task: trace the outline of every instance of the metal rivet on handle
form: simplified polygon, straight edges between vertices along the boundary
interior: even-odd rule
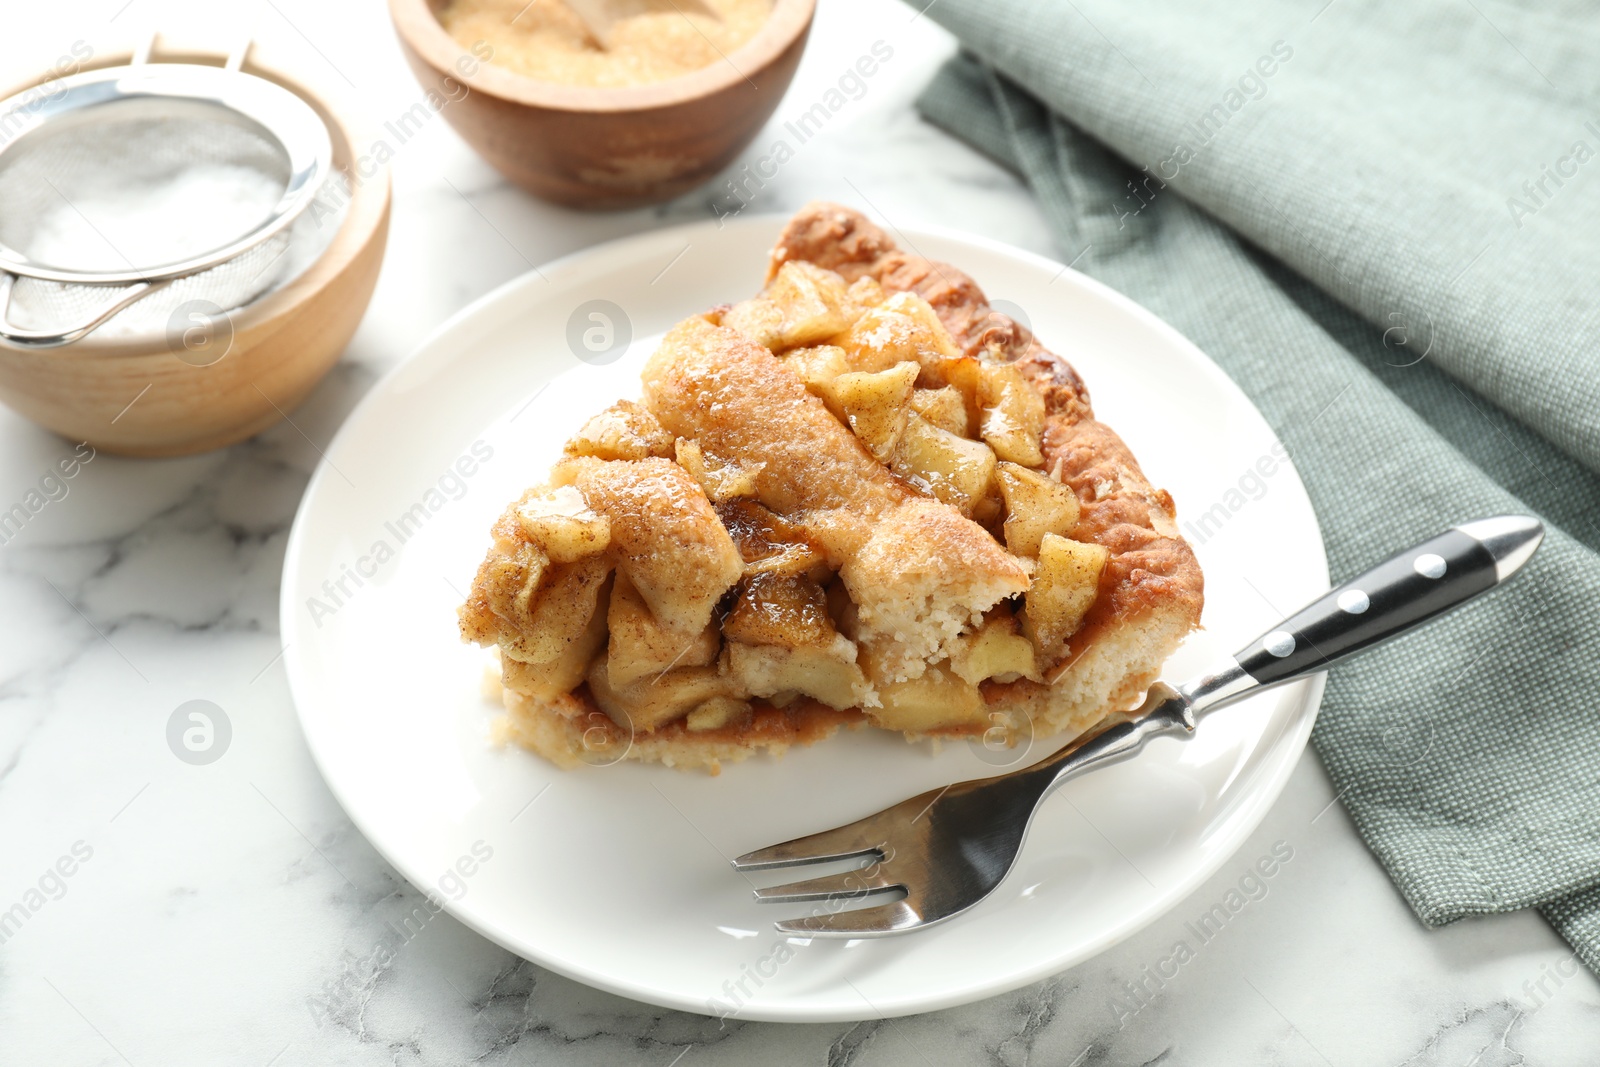
[[[1370,606],[1370,600],[1367,594],[1359,589],[1351,589],[1340,593],[1337,599],[1337,605],[1343,611],[1350,614],[1364,614]]]
[[[1294,650],[1296,644],[1294,636],[1282,630],[1269,632],[1262,640],[1266,651],[1275,657],[1281,658],[1289,656]]]
[[[1419,575],[1431,579],[1437,579],[1443,577],[1447,568],[1446,562],[1441,556],[1431,553],[1425,553],[1415,559],[1413,565],[1414,569]]]

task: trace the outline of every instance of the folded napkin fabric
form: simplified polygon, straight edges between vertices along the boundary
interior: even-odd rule
[[[1323,7],[1270,0],[1118,4],[1108,0],[941,0],[926,10],[963,44],[918,102],[925,117],[1014,169],[1031,185],[1052,225],[1062,259],[1133,297],[1186,333],[1252,397],[1289,451],[1316,508],[1336,582],[1449,524],[1498,513],[1536,513],[1550,531],[1532,565],[1507,589],[1332,672],[1313,741],[1359,831],[1424,923],[1538,906],[1592,970],[1600,971],[1600,429],[1600,71],[1600,26],[1584,13],[1436,0],[1403,5],[1337,0]]]

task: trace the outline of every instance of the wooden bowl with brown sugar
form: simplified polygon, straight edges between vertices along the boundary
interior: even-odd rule
[[[372,176],[345,183],[342,220],[325,248],[296,277],[224,317],[225,336],[206,338],[209,347],[199,356],[167,333],[114,337],[102,331],[58,348],[22,348],[0,345],[0,400],[26,417],[74,441],[86,441],[102,451],[137,456],[169,456],[205,451],[243,440],[279,422],[304,399],[340,358],[372,296],[384,253],[390,213],[388,170],[380,166]],[[334,171],[348,176],[373,137],[340,89],[328,81],[312,82],[278,64],[270,49],[258,43],[249,52],[241,69],[281,85],[309,103],[329,128]],[[151,56],[152,61],[223,66],[226,53],[162,42]],[[131,52],[98,53],[79,69],[126,65]],[[43,75],[1,93],[6,97],[46,81]]]
[[[482,58],[492,48],[463,46],[441,25],[440,14],[449,0],[389,0],[390,11],[406,56],[425,91],[467,143],[517,185],[542,198],[579,208],[614,209],[664,201],[705,183],[734,160],[776,109],[796,70],[814,16],[815,0],[777,0],[753,37],[706,66],[669,79],[642,84],[601,87],[535,79]]]

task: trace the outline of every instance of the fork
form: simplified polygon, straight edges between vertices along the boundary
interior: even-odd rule
[[[776,903],[824,902],[808,916],[776,923],[779,932],[800,937],[873,937],[920,930],[968,911],[998,888],[1016,861],[1034,812],[1048,795],[1071,777],[1135,756],[1154,736],[1192,736],[1199,719],[1217,708],[1324,669],[1335,660],[1387,640],[1508,580],[1527,562],[1545,536],[1541,522],[1527,516],[1497,516],[1458,525],[1394,557],[1324,595],[1195,678],[1176,687],[1157,681],[1141,707],[1118,717],[1114,725],[1078,739],[1035,765],[994,777],[963,782],[920,794],[859,821],[744,854],[731,862],[743,872],[855,859],[871,860],[864,868],[754,891],[757,901]],[[845,911],[850,902],[888,892],[904,894],[890,902]]]

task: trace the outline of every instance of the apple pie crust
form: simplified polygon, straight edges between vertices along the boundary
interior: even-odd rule
[[[1073,736],[1133,705],[1201,615],[1204,582],[1193,552],[1177,531],[1171,495],[1150,485],[1121,438],[1095,418],[1082,380],[1017,322],[991,309],[978,285],[955,268],[905,253],[860,213],[819,203],[793,217],[775,246],[761,296],[686,319],[670,331],[644,369],[642,397],[597,413],[569,443],[546,484],[531,489],[502,514],[459,620],[463,639],[499,649],[504,735],[564,766],[632,759],[717,772],[721,764],[867,725],[920,737]]]

